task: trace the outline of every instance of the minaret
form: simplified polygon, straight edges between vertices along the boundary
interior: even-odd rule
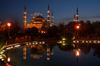
[[[51,22],[51,23],[53,27],[53,12],[52,10]]]
[[[49,14],[50,14],[49,8],[49,4],[48,6],[47,17],[47,23],[49,27],[50,18],[49,20],[50,16]]]
[[[74,16],[74,22],[76,22],[75,19],[75,13]]]
[[[24,7],[24,30],[26,27],[26,4]]]
[[[76,21],[78,24],[79,19],[78,21],[79,14],[78,16],[78,8],[77,6],[77,10],[76,19],[77,17]]]

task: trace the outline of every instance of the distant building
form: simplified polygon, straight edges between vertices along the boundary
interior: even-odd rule
[[[31,22],[26,25],[26,21],[27,23],[26,18],[26,5],[24,8],[24,29],[35,27],[38,28],[39,31],[44,30],[42,29],[46,30],[44,29],[51,27],[49,26],[53,26],[53,11],[52,14],[51,20],[52,18],[51,22],[52,22],[50,25],[50,14],[49,5],[48,5],[47,18],[47,20],[44,19],[44,17],[40,15],[35,18],[34,17],[34,11],[33,13],[33,17],[31,21]]]
[[[76,18],[75,20],[75,13],[74,16],[74,22],[78,22],[77,23],[79,22],[78,18],[79,18],[78,12],[78,8],[77,6]]]

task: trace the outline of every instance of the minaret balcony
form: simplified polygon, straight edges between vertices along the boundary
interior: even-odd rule
[[[50,13],[50,11],[47,11],[47,13]]]
[[[49,15],[46,17],[51,17]]]
[[[51,20],[46,20],[49,21]]]
[[[26,22],[28,21],[24,21],[22,22]]]
[[[25,15],[24,18],[27,18]]]
[[[79,20],[76,20],[77,23]]]
[[[24,14],[27,14],[25,11]]]
[[[79,15],[76,15],[77,18]]]

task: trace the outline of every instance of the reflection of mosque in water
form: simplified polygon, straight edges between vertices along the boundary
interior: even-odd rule
[[[52,56],[53,59],[53,54],[54,54],[53,52],[54,52],[54,47],[55,45],[49,45],[49,44],[46,44],[46,45],[31,45],[31,46],[25,46],[23,47],[23,58],[25,61],[27,58],[26,58],[26,51],[27,49],[25,48],[30,47],[31,48],[31,52],[32,54],[29,56],[32,57],[33,59],[40,59],[42,57],[42,55],[45,51],[47,51],[47,61],[49,61],[50,60],[50,55]],[[51,53],[51,54],[50,54]]]

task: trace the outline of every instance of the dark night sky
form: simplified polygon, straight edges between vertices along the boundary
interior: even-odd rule
[[[50,16],[52,11],[53,11],[54,15],[54,24],[56,25],[60,22],[65,22],[66,25],[69,21],[73,21],[74,16],[74,12],[76,15],[76,10],[78,5],[79,15],[79,20],[81,20],[85,21],[90,20],[91,22],[96,21],[100,21],[100,0],[0,0],[0,22],[1,20],[3,24],[4,24],[9,21],[14,22],[12,21],[16,21],[20,24],[19,25],[23,27],[23,17],[24,5],[26,5],[27,17],[27,23],[28,23],[31,21],[32,17],[33,10],[36,13],[36,12],[40,12],[40,15],[41,13],[43,17],[47,20],[47,13],[48,5],[49,3],[50,11]],[[35,15],[35,16],[36,17],[38,15]]]

